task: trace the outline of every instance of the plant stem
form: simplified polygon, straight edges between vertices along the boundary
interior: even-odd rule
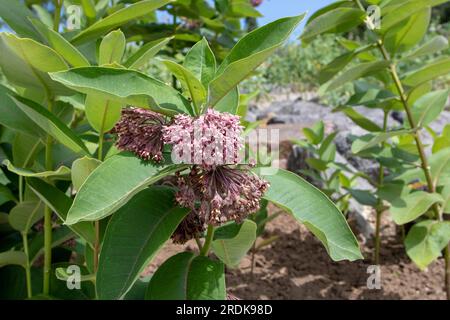
[[[98,267],[99,256],[100,248],[100,222],[101,221],[97,220],[94,222],[95,228],[95,236],[93,264],[94,269],[94,273],[97,271]],[[98,160],[102,161],[103,159],[103,151],[104,133],[103,126],[99,133],[99,140],[98,145],[97,156]]]
[[[62,1],[63,0],[55,0],[55,7],[54,16],[53,27],[54,31],[58,32],[59,31],[59,27],[61,15]]]
[[[49,294],[50,280],[51,267],[52,257],[52,212],[49,206],[46,205],[44,209],[44,258],[43,291],[44,296]],[[52,137],[49,135],[47,135],[46,143],[45,156],[45,164],[46,170],[51,171],[53,167],[52,150]],[[52,113],[54,101],[52,97],[49,97],[48,102],[48,110]]]
[[[212,225],[208,225],[206,239],[205,237],[205,242],[202,249],[200,253],[201,256],[207,256],[209,252],[211,244],[213,239],[214,233],[214,228]]]
[[[381,239],[380,235],[381,225],[381,220],[382,212],[378,209],[377,208],[376,215],[376,221],[375,240],[374,260],[374,264],[377,265],[379,265],[380,259],[379,257],[380,253],[380,245]]]
[[[381,235],[381,219],[383,211],[382,206],[382,201],[380,198],[376,209],[376,216],[375,239],[375,245],[374,256],[373,261],[374,259],[374,264],[379,265],[380,261],[380,256],[379,258],[380,253]],[[384,181],[384,166],[380,163],[379,173],[378,180],[378,186],[381,187]],[[384,110],[383,125],[383,131],[386,132],[387,130],[387,124],[389,112],[386,110]]]
[[[29,257],[28,239],[26,231],[22,233],[22,238],[24,250],[24,252],[26,256],[26,263],[25,267],[26,279],[27,297],[30,298],[32,297],[32,290],[31,273],[31,269]]]

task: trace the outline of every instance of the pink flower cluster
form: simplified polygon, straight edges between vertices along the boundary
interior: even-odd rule
[[[180,162],[200,165],[205,168],[210,168],[218,165],[235,164],[239,162],[239,153],[243,146],[243,141],[241,137],[243,127],[241,126],[239,117],[228,113],[221,113],[212,109],[208,109],[206,113],[196,118],[181,114],[175,116],[172,124],[163,128],[163,136],[164,142],[173,146],[172,155],[175,156],[175,162]]]
[[[241,222],[250,214],[258,211],[261,198],[269,186],[267,182],[261,179],[246,168],[238,168],[231,165],[238,165],[240,152],[243,147],[243,140],[241,136],[243,130],[239,117],[228,113],[223,113],[210,109],[204,114],[197,117],[193,117],[186,115],[176,115],[169,124],[162,115],[148,110],[137,108],[127,108],[122,111],[122,117],[112,131],[118,135],[117,147],[122,150],[133,151],[139,158],[161,162],[164,143],[172,145],[172,156],[185,163],[193,165],[189,173],[185,174],[178,173],[175,185],[178,189],[175,198],[179,205],[190,208],[191,212],[180,225],[172,237],[175,243],[183,243],[205,230],[205,224],[218,225],[228,221],[233,221]]]
[[[120,120],[111,131],[119,136],[116,144],[119,149],[133,152],[135,155],[144,160],[153,160],[156,162],[161,162],[163,158],[162,156],[163,148],[162,130],[164,125],[166,124],[165,118],[160,114],[141,108],[127,108],[122,110],[122,115]]]
[[[194,166],[188,175],[179,176],[178,181],[178,186],[179,190],[176,195],[177,202],[182,206],[191,208],[193,212],[197,212],[204,223],[218,225],[230,221],[242,222],[249,214],[259,211],[261,198],[268,188],[269,184],[248,170],[239,169],[226,166],[218,166],[209,170],[205,170],[198,167]]]

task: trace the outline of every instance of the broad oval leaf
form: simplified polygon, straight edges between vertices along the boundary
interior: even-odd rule
[[[197,114],[200,114],[203,105],[206,101],[207,93],[205,88],[198,78],[188,69],[181,65],[169,60],[162,60],[162,62],[173,75],[179,80],[184,91],[188,93],[192,100],[194,104]]]
[[[7,265],[17,265],[21,266],[25,268],[27,260],[27,257],[24,252],[20,251],[8,251],[4,252],[0,252],[0,267]]]
[[[173,37],[170,37],[161,39],[149,42],[144,45],[126,61],[123,65],[127,68],[137,70],[141,67],[148,63],[150,59],[154,57],[163,47],[167,45],[169,41],[173,39]]]
[[[395,131],[374,133],[373,133],[362,136],[357,139],[352,143],[352,147],[351,149],[354,154],[358,153],[376,146],[381,143],[393,137],[412,133],[412,130],[399,130]]]
[[[68,63],[74,67],[84,67],[90,65],[89,61],[68,41],[61,35],[57,32],[51,29],[38,19],[32,18],[30,20],[33,25],[43,37],[47,40],[51,47],[65,59]]]
[[[98,67],[74,68],[64,72],[50,73],[51,78],[75,90],[85,94],[95,94],[107,100],[113,100],[118,101],[124,104],[129,104],[142,107],[149,107],[161,113],[166,113],[171,115],[182,112],[187,113],[192,113],[190,103],[179,92],[163,83],[142,73],[132,70]]]
[[[277,173],[263,176],[270,184],[270,188],[264,196],[264,198],[291,213],[298,220],[302,223],[322,242],[331,258],[335,261],[345,260],[346,259],[351,261],[362,258],[358,243],[347,223],[343,215],[328,197],[319,190],[307,182],[297,175],[278,168]],[[261,174],[263,168],[258,170]]]
[[[82,221],[94,221],[105,217],[111,214],[122,206],[137,193],[153,183],[166,176],[184,168],[177,165],[168,166],[156,165],[144,162],[140,159],[128,153],[123,153],[110,157],[92,172],[82,186],[76,196],[73,204],[68,213],[66,224],[70,225]]]
[[[96,38],[101,35],[106,33],[111,30],[128,22],[146,15],[158,8],[168,4],[172,0],[144,0],[125,7],[98,21],[87,28],[74,37],[71,42],[76,45],[79,45]]]
[[[163,263],[155,273],[151,279],[146,294],[146,300],[225,300],[226,296],[224,266],[222,262],[213,261],[206,257],[202,256],[196,256],[190,252],[182,252],[170,258]]]
[[[450,71],[450,56],[445,58],[441,58],[428,63],[423,67],[417,70],[411,71],[413,72],[408,73],[402,81],[406,85],[412,87],[416,87],[424,83],[437,78],[441,76],[447,75]]]
[[[102,40],[100,44],[99,52],[98,65],[106,65],[116,63],[120,64],[125,50],[126,42],[125,36],[120,29],[111,32],[105,36]]]
[[[232,90],[256,68],[263,62],[279,47],[284,43],[295,28],[306,15],[302,15],[293,17],[280,19],[257,29],[249,33],[241,39],[238,42],[220,65],[216,73],[216,77],[210,82],[209,89],[209,105],[214,106]]]
[[[207,88],[210,82],[214,77],[216,70],[216,60],[214,55],[205,37],[202,40],[198,42],[191,48],[187,54],[183,63],[183,66],[189,70],[194,74],[196,78],[200,80],[204,87]]]
[[[86,116],[89,122],[94,129],[98,132],[102,134],[111,130],[114,126],[119,120],[121,115],[122,103],[117,101],[111,100],[106,99],[96,94],[87,94],[85,102],[85,110]]]
[[[338,88],[342,86],[348,82],[367,76],[371,76],[378,71],[381,71],[389,66],[389,61],[376,61],[374,62],[367,62],[361,63],[350,68],[346,70],[342,73],[329,82],[323,85],[319,90],[323,92],[327,90],[333,90]]]
[[[214,239],[212,243],[212,248],[215,255],[229,267],[234,268],[238,266],[241,260],[247,253],[250,250],[256,239],[256,234],[257,226],[255,222],[246,219],[240,226],[234,223],[222,226],[215,230]],[[237,228],[237,231],[233,230]]]
[[[23,201],[18,204],[13,208],[11,210],[9,214],[9,222],[12,227],[16,230],[26,234],[34,224],[40,220],[44,215],[44,207],[42,201]]]
[[[450,240],[450,222],[447,221],[443,222],[432,220],[426,220],[418,223],[413,226],[408,233],[405,239],[405,246],[407,254],[418,267],[423,270],[431,263],[441,255],[441,251],[447,246]]]
[[[401,225],[412,221],[419,217],[423,214],[435,203],[439,203],[443,202],[442,196],[436,193],[430,193],[423,191],[416,191],[418,192],[413,192],[402,198],[397,199],[392,202],[390,211],[392,215],[393,219],[396,224]]]
[[[16,93],[4,86],[0,84],[0,124],[10,129],[26,134],[27,136],[31,136],[39,138],[44,138],[46,135],[45,131],[39,127],[35,125],[34,121],[32,120],[19,108],[11,97]]]
[[[116,212],[109,222],[104,236],[97,274],[97,292],[100,299],[122,299],[140,275],[142,271],[170,237],[189,210],[184,208],[174,207],[174,192],[168,187],[154,186],[137,194],[124,206]]]
[[[413,119],[416,126],[424,127],[428,125],[438,117],[444,109],[448,99],[450,90],[439,90],[437,91],[429,92],[417,100],[415,102],[411,109]]]
[[[75,190],[79,190],[84,182],[88,177],[102,162],[96,159],[87,157],[83,157],[76,160],[72,163],[71,172],[72,182]]]
[[[2,165],[5,165],[9,171],[16,173],[18,175],[25,177],[29,177],[46,178],[53,179],[70,180],[70,176],[71,172],[70,169],[64,166],[60,166],[57,170],[53,171],[36,172],[30,169],[22,168],[15,167],[9,160],[4,160]]]
[[[429,7],[425,9],[414,14],[405,22],[400,23],[396,26],[387,32],[384,42],[386,47],[388,51],[394,54],[398,52],[403,52],[410,49],[422,40],[426,33],[427,32],[431,17],[431,9]],[[401,10],[403,11],[403,7]]]
[[[356,8],[339,7],[322,14],[309,22],[302,34],[301,39],[303,43],[308,43],[318,35],[326,33],[340,33],[348,31],[361,24],[366,16],[365,12]]]
[[[27,184],[34,193],[48,206],[56,213],[63,222],[66,220],[68,211],[74,201],[60,190],[38,178],[27,178]],[[95,240],[95,234],[94,227],[91,222],[81,222],[68,227],[90,244],[93,244]]]
[[[83,142],[73,131],[51,112],[42,106],[30,100],[28,100],[16,95],[11,97],[18,107],[25,113],[40,127],[50,135],[57,140],[76,153],[90,154]]]
[[[416,58],[421,56],[433,54],[447,48],[449,44],[447,39],[443,36],[439,35],[434,37],[430,40],[406,56],[405,59],[407,59]]]
[[[34,16],[32,11],[28,9],[25,3],[18,1],[4,0],[0,0],[0,16],[3,21],[13,30],[19,35],[25,37],[31,38],[36,40],[40,40],[40,36],[33,27],[28,18]]]

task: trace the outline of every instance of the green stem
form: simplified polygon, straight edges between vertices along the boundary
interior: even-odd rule
[[[29,256],[28,239],[26,232],[22,232],[22,238],[24,250],[24,252],[26,256],[26,263],[25,267],[26,279],[27,297],[30,298],[32,297],[32,290],[31,273],[31,269]]]
[[[93,260],[94,273],[97,271],[98,267],[99,256],[100,250],[100,220],[96,220],[94,224],[95,226],[95,233],[94,254],[94,262]],[[98,160],[102,161],[103,159],[103,150],[104,134],[103,125],[99,133],[99,135],[98,150],[97,155]]]
[[[173,36],[175,36],[177,29],[177,15],[175,11],[176,9],[177,8],[173,7],[174,13],[172,18],[173,18],[172,22],[173,26]],[[176,47],[176,42],[175,37],[172,41],[172,48],[173,56],[175,59],[177,45]],[[177,80],[175,76],[176,75],[172,75],[172,84],[173,88],[177,89]]]
[[[50,207],[46,205],[44,209],[44,257],[43,280],[43,294],[48,296],[50,287],[51,264],[52,258],[52,212]],[[47,135],[46,143],[45,156],[45,164],[46,170],[51,171],[53,167],[52,150],[52,137],[49,135]],[[48,101],[48,109],[51,113],[53,109],[53,98],[49,96]]]
[[[206,238],[202,249],[200,253],[201,256],[207,256],[209,252],[211,244],[213,239],[214,233],[214,228],[212,225],[208,225]]]
[[[382,212],[378,209],[377,208],[376,215],[376,221],[375,240],[375,244],[374,259],[374,263],[375,265],[379,265],[380,261],[379,254],[380,256],[380,247],[381,239],[380,235],[381,225],[381,220]]]
[[[55,0],[55,7],[54,16],[53,27],[54,31],[58,32],[59,30],[60,21],[61,15],[62,4],[62,0]]]

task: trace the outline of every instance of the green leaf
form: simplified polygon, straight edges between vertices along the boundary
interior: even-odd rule
[[[343,215],[328,197],[319,190],[295,174],[279,169],[276,174],[266,175],[262,177],[270,183],[270,188],[264,196],[264,198],[278,206],[289,212],[298,220],[302,223],[322,242],[331,258],[335,261],[338,261],[346,259],[351,261],[362,258],[359,246]],[[264,168],[258,170],[261,174]]]
[[[96,11],[95,4],[93,0],[81,0],[81,5],[82,3],[83,10],[87,18],[88,18],[91,20],[95,19],[96,17]]]
[[[445,58],[437,59],[432,62],[428,63],[423,67],[417,70],[411,72],[401,81],[406,85],[412,87],[416,87],[424,83],[439,77],[446,75],[450,72],[450,56]]]
[[[146,294],[146,300],[225,300],[226,296],[224,266],[222,262],[213,261],[206,257],[200,256],[196,256],[190,252],[182,252],[166,260],[155,273],[151,279]]]
[[[392,202],[391,210],[390,210],[394,221],[396,224],[401,225],[412,221],[419,217],[423,214],[435,203],[444,201],[441,195],[434,193],[430,193],[423,191],[416,191],[418,192],[413,192],[402,198],[396,200]]]
[[[127,68],[137,70],[149,62],[149,60],[155,56],[161,49],[167,45],[169,41],[173,39],[173,37],[167,37],[169,38],[164,38],[149,42],[144,45],[135,53],[123,64]]]
[[[304,14],[294,17],[280,19],[257,29],[249,33],[240,39],[223,61],[216,72],[216,76],[211,82],[209,86],[209,105],[214,106],[230,91],[232,90],[256,68],[270,56],[284,43],[295,28],[299,24],[305,15]]]
[[[412,52],[405,57],[404,59],[410,59],[420,57],[426,55],[430,55],[438,52],[447,48],[448,48],[448,39],[443,36],[439,35],[434,37]]]
[[[42,201],[23,201],[12,208],[9,214],[9,222],[12,227],[16,230],[26,234],[34,224],[44,217],[44,207]]]
[[[4,205],[3,204],[8,202],[11,201],[17,202],[16,198],[14,196],[9,188],[5,186],[0,184],[0,205]]]
[[[337,132],[334,132],[326,137],[321,144],[321,145],[318,151],[321,160],[327,162],[333,161],[335,159],[336,151],[336,146],[333,142],[333,141],[337,134]]]
[[[21,266],[25,268],[27,260],[27,258],[24,252],[20,251],[8,251],[4,252],[0,252],[0,267],[7,265],[17,265]]]
[[[373,195],[373,192],[369,190],[353,189],[348,189],[349,192],[354,199],[360,203],[360,204],[369,206],[374,207],[376,206],[378,202],[377,198]]]
[[[200,114],[200,109],[201,111],[203,105],[206,101],[207,93],[205,88],[203,85],[190,70],[172,61],[168,60],[160,60],[174,76],[179,80],[184,91],[188,93],[194,104],[197,114]]]
[[[399,6],[393,10],[383,16],[381,23],[381,33],[385,33],[394,26],[401,22],[403,25],[407,24],[403,21],[411,17],[411,16],[427,7],[426,1],[410,1],[400,6]]]
[[[43,145],[39,137],[34,137],[21,133],[16,133],[13,143],[13,163],[18,167],[26,168],[32,165],[34,162],[36,155],[43,149]]]
[[[362,128],[370,132],[378,132],[383,130],[375,123],[369,119],[365,117],[358,112],[352,108],[348,108],[344,107],[345,108],[339,108],[339,111],[341,111],[347,115],[353,122]]]
[[[36,262],[38,258],[44,254],[44,233],[39,233],[29,241],[29,249],[30,263],[32,264]],[[74,238],[73,232],[66,226],[62,226],[52,231],[52,237],[51,248],[55,248],[59,246],[70,239]]]
[[[38,178],[27,178],[27,184],[36,195],[57,214],[62,221],[66,221],[68,211],[72,204],[73,200],[62,192],[62,191]],[[94,226],[89,222],[81,222],[68,227],[90,244],[95,243],[95,235]]]
[[[64,72],[50,73],[51,78],[79,92],[86,94],[95,94],[107,100],[112,100],[131,105],[142,107],[150,107],[156,111],[172,115],[182,112],[190,113],[191,108],[188,101],[177,91],[163,83],[142,73],[131,70],[100,67],[87,67],[73,69]]]
[[[450,184],[450,148],[445,148],[435,153],[429,157],[429,162],[432,179],[435,186],[445,186]]]
[[[36,14],[39,19],[47,26],[52,29],[53,29],[54,21],[53,23],[53,18],[50,12],[45,9],[42,5],[34,4],[31,7]]]
[[[237,225],[239,229],[237,234],[231,229],[235,228],[234,224],[225,225],[218,228],[215,232],[214,240],[212,243],[212,248],[215,255],[229,267],[234,268],[238,266],[241,260],[251,248],[256,239],[256,234],[257,226],[253,221],[245,220],[241,225]]]
[[[70,176],[71,172],[70,169],[64,166],[60,166],[56,171],[50,171],[36,172],[29,169],[15,167],[9,160],[4,160],[2,164],[6,166],[8,170],[21,176],[26,177],[48,178],[53,179],[70,180]]]
[[[88,177],[102,162],[96,159],[87,157],[83,157],[76,160],[72,163],[71,173],[73,186],[74,186],[75,190],[79,190],[84,182]]]
[[[348,31],[361,24],[366,16],[365,12],[359,9],[340,7],[329,11],[319,16],[310,22],[305,28],[301,37],[302,42],[306,44],[310,42],[318,35],[326,33],[340,33]]]
[[[324,14],[337,8],[344,7],[355,7],[355,3],[352,1],[345,0],[343,1],[339,1],[333,2],[330,4],[326,6],[321,8],[313,13],[309,18],[306,23],[306,25],[308,25],[313,21]]]
[[[90,124],[97,132],[102,133],[109,132],[119,120],[121,116],[122,104],[121,102],[106,99],[96,94],[87,94],[85,102],[85,110],[86,116]]]
[[[377,133],[373,133],[362,136],[357,139],[352,143],[352,147],[351,149],[354,154],[356,154],[360,152],[371,148],[376,146],[381,143],[391,138],[396,136],[409,134],[413,131],[409,130],[396,130],[398,131],[383,132]]]
[[[189,211],[188,209],[174,207],[174,193],[172,189],[166,187],[156,186],[142,191],[136,195],[124,206],[116,212],[109,222],[104,236],[97,275],[97,292],[100,299],[119,299],[124,297],[144,269],[176,229],[179,224]],[[125,243],[122,239],[127,239]]]
[[[7,33],[2,33],[1,37],[3,41],[8,47],[11,50],[26,63],[38,70],[44,72],[50,72],[64,70],[68,69],[67,65],[61,57],[54,50],[31,39],[25,38],[20,38],[13,34]]]
[[[40,127],[36,126],[34,122],[17,106],[11,97],[16,93],[4,86],[0,84],[0,114],[2,115],[0,118],[0,124],[8,128],[25,134],[33,137],[44,138],[47,134]]]
[[[363,77],[372,76],[373,74],[386,68],[390,65],[388,61],[376,61],[374,62],[366,62],[358,64],[348,69],[339,75],[329,82],[323,85],[320,89],[323,92],[327,90],[334,90],[342,86],[347,83],[358,79]]]
[[[9,27],[13,30],[19,35],[23,37],[31,38],[36,40],[40,40],[40,37],[28,19],[29,17],[33,17],[33,12],[29,10],[25,4],[20,1],[0,0],[0,16],[3,21],[7,23]]]
[[[441,251],[447,246],[450,240],[450,222],[446,221],[444,222],[440,222],[432,220],[426,220],[418,223],[413,226],[408,233],[405,239],[405,245],[407,254],[419,268],[423,270],[431,263],[441,255]]]
[[[320,121],[316,123],[310,128],[305,128],[302,130],[305,136],[308,140],[311,143],[317,145],[321,143],[323,139],[325,130],[323,121]]]
[[[67,147],[76,153],[83,153],[88,154],[89,152],[81,139],[68,127],[58,118],[48,110],[42,106],[30,100],[28,100],[16,95],[11,97],[18,107],[25,113],[40,127],[54,138]]]
[[[214,109],[220,112],[227,112],[231,114],[236,114],[238,110],[240,101],[240,95],[239,88],[237,87],[233,89],[223,98],[215,105]]]
[[[146,163],[131,154],[126,153],[122,153],[109,158],[104,162],[89,176],[80,189],[68,214],[66,224],[70,225],[82,221],[95,221],[110,215],[122,206],[137,193],[162,178],[179,170],[183,170],[183,166],[177,165],[169,166],[155,165],[151,163]]]
[[[205,37],[203,39],[195,44],[189,51],[186,56],[184,61],[183,66],[194,74],[196,78],[198,78],[206,89],[214,77],[216,70],[216,60],[214,55]]]
[[[161,7],[172,1],[170,0],[144,0],[125,7],[98,21],[93,24],[75,36],[71,42],[76,45],[82,44],[98,37],[130,21],[140,18]]]
[[[31,39],[18,38],[17,36],[7,33],[0,33],[0,50],[1,54],[0,65],[4,76],[12,83],[18,86],[44,93],[50,90],[54,94],[67,94],[71,91],[63,86],[51,80],[47,72],[66,70],[67,66],[63,59],[52,49],[37,42]]]
[[[425,9],[414,14],[404,23],[400,23],[396,26],[387,32],[384,42],[386,47],[388,51],[394,54],[398,52],[403,52],[410,49],[422,40],[426,33],[427,32],[431,17],[431,9],[429,7]]]
[[[106,65],[116,63],[120,64],[125,50],[126,42],[125,36],[120,29],[111,32],[103,38],[100,44],[98,64],[101,65]]]
[[[47,26],[42,22],[37,19],[33,18],[29,20],[40,34],[45,38],[52,48],[64,58],[68,63],[74,67],[84,67],[90,65],[89,61],[68,41],[64,37]]]
[[[415,124],[420,127],[424,127],[428,125],[438,117],[444,109],[448,99],[450,90],[440,90],[427,93],[415,102],[411,109],[413,119]]]

